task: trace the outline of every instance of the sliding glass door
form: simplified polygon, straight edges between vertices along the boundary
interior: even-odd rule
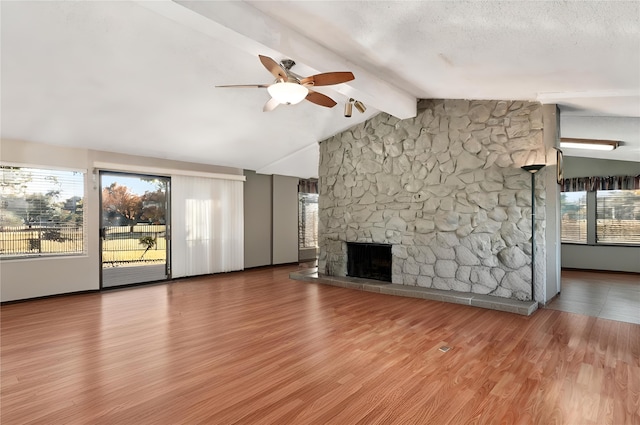
[[[101,250],[101,287],[106,288],[169,279],[171,274],[170,259],[170,205],[169,198],[170,178],[154,176],[109,172],[100,172],[101,228],[100,232]]]

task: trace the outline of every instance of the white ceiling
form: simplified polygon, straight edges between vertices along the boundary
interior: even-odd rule
[[[560,104],[562,137],[619,139],[623,145],[614,152],[598,154],[604,158],[640,161],[640,2],[509,2],[417,1],[268,2],[179,1],[61,2],[1,2],[1,137],[251,169],[259,172],[305,177],[317,176],[318,142],[383,111],[404,119],[415,114],[416,98],[446,98],[531,100]],[[220,89],[214,85],[271,83],[273,78],[259,62],[258,53],[280,60],[292,57],[297,63],[292,71],[304,76],[320,72],[352,71],[357,79],[350,83],[317,89],[338,101],[336,108],[328,109],[307,102],[262,113],[262,106],[269,98],[265,89]],[[364,115],[354,110],[352,118],[344,118],[342,107],[349,96],[363,101],[369,107]],[[595,155],[568,151],[564,155]]]

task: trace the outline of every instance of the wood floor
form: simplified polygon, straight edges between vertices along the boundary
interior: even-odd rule
[[[543,308],[530,317],[460,305],[377,294],[291,280],[287,276],[295,267],[278,267],[96,294],[88,294],[31,301],[1,306],[1,424],[27,424],[439,424],[640,424],[640,325]],[[444,345],[452,348],[446,354],[438,349]]]

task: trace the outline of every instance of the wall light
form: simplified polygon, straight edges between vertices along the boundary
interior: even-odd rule
[[[305,99],[308,94],[308,89],[300,84],[288,82],[280,82],[269,85],[267,89],[272,98],[282,104],[296,104]]]
[[[616,149],[619,145],[619,141],[605,140],[582,139],[568,138],[561,138],[560,146],[561,148],[578,149],[595,150],[610,151]]]

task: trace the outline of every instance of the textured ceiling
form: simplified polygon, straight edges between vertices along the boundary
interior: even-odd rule
[[[562,137],[621,139],[623,147],[599,157],[640,161],[640,2],[384,2],[170,2],[120,2],[1,2],[1,99],[2,137],[236,167],[308,178],[317,175],[317,142],[383,111],[404,119],[415,113],[415,98],[520,99],[560,104]],[[216,89],[214,85],[269,83],[273,79],[258,61],[257,54],[297,61],[293,71],[302,75],[332,71],[352,71],[357,78],[351,83],[319,89],[339,102],[332,110],[306,102],[264,114],[261,107],[269,98],[265,89]],[[363,101],[369,107],[365,115],[355,111],[352,118],[343,117],[342,105],[350,96]],[[594,155],[590,153],[565,152],[569,155]]]

